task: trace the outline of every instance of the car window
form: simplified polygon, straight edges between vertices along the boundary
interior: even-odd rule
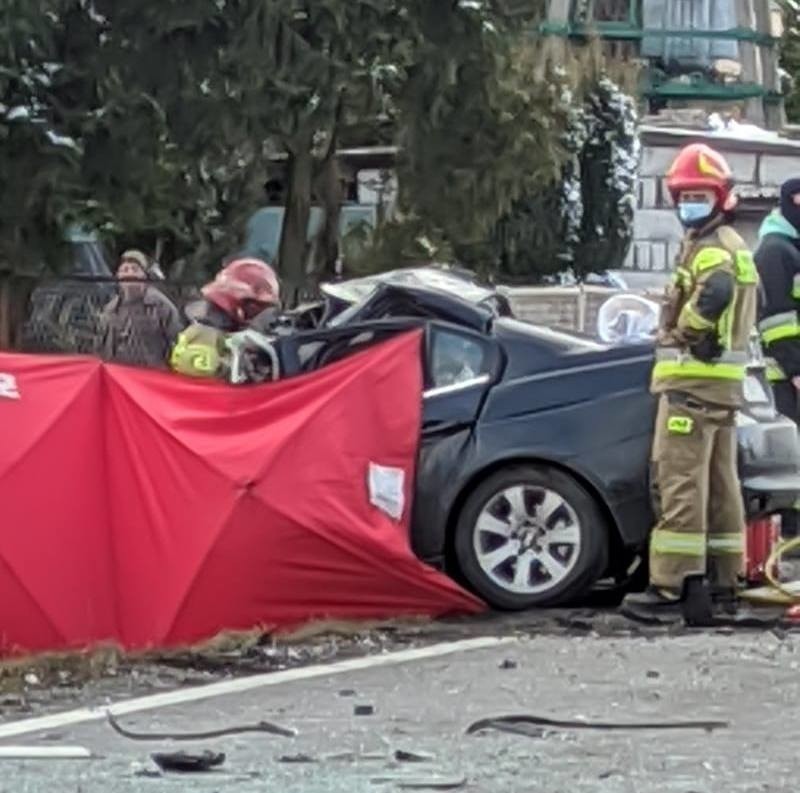
[[[491,369],[491,358],[489,345],[478,338],[449,329],[433,328],[429,356],[429,373],[430,387],[438,388],[460,384],[490,373]]]

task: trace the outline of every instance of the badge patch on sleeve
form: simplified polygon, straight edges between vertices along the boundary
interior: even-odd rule
[[[693,419],[689,417],[676,416],[668,417],[667,426],[668,432],[672,434],[685,435],[691,434],[693,427]]]

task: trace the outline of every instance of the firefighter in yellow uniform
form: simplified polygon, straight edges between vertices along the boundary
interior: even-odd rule
[[[733,613],[743,565],[745,514],[737,471],[735,413],[741,402],[751,334],[757,318],[758,278],[752,255],[742,238],[728,223],[736,204],[731,171],[723,156],[704,144],[692,144],[680,152],[667,176],[667,184],[686,232],[661,319],[651,389],[659,397],[652,458],[654,475],[660,498],[660,518],[650,537],[650,585],[644,593],[627,595],[621,610],[629,617],[646,621],[683,616],[686,621],[696,625],[710,624],[717,609]]]
[[[186,313],[190,322],[177,338],[170,355],[170,367],[174,372],[193,377],[227,380],[230,373],[228,341],[231,335],[241,331],[261,313],[280,304],[280,283],[270,264],[254,258],[241,258],[230,262],[217,275],[214,280],[202,288],[202,299],[188,307]]]

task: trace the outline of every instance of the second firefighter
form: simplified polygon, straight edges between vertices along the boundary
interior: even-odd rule
[[[734,608],[743,562],[745,517],[736,464],[736,410],[741,404],[751,334],[756,320],[758,279],[752,255],[740,235],[729,225],[736,202],[731,171],[723,156],[704,144],[691,144],[680,152],[666,178],[680,220],[686,231],[661,319],[651,389],[659,397],[652,457],[654,476],[660,498],[660,517],[650,538],[650,585],[644,593],[627,596],[622,609],[629,617],[646,619],[684,611],[688,580],[707,578],[714,600],[727,611]]]

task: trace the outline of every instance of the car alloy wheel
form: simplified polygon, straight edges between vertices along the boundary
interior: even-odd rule
[[[504,488],[488,501],[478,517],[473,534],[474,553],[482,572],[498,587],[516,595],[536,595],[553,589],[563,582],[574,568],[581,552],[581,526],[575,509],[557,492],[551,488],[526,484]]]
[[[465,583],[492,607],[513,610],[564,604],[585,596],[608,568],[609,554],[609,526],[596,497],[566,471],[543,464],[516,464],[498,469],[470,486],[456,521],[453,542],[454,560]]]

